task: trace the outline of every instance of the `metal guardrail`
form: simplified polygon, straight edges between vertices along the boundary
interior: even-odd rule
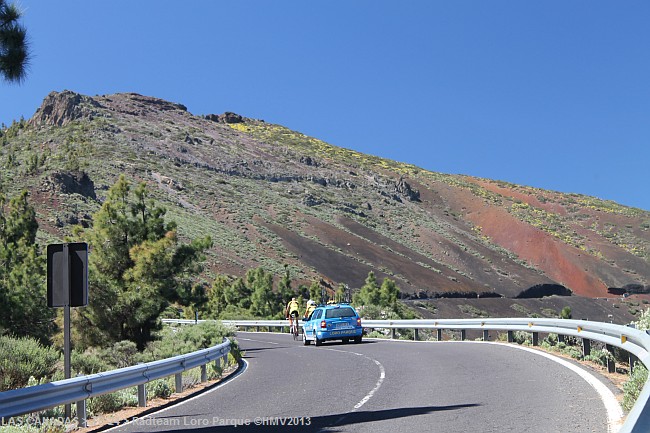
[[[537,345],[539,333],[552,333],[561,336],[572,336],[582,339],[584,353],[590,352],[590,340],[605,343],[611,350],[611,346],[619,347],[631,354],[630,365],[639,360],[650,370],[650,335],[646,332],[627,326],[590,321],[542,318],[487,318],[481,319],[401,320],[362,320],[362,327],[374,329],[391,329],[393,338],[397,329],[414,329],[414,339],[418,338],[418,330],[437,330],[437,336],[440,341],[442,330],[461,330],[463,340],[465,330],[479,330],[483,332],[483,339],[488,340],[488,331],[508,331],[508,341],[512,341],[512,332],[517,331],[533,333],[533,345]],[[650,376],[620,429],[618,433],[647,433],[650,429]],[[226,325],[242,328],[289,328],[289,320],[231,320],[221,322]],[[202,320],[171,320],[162,320],[167,323],[190,324],[202,322]],[[613,370],[613,362],[609,361],[607,369]]]
[[[213,347],[166,359],[90,375],[77,377],[4,392],[0,392],[0,419],[6,419],[11,417],[35,412],[75,402],[77,403],[77,418],[80,427],[85,427],[86,417],[85,402],[87,398],[94,397],[131,387],[138,386],[138,397],[140,406],[146,406],[146,395],[144,385],[151,381],[176,374],[176,392],[180,392],[182,387],[182,380],[181,373],[192,368],[201,367],[201,382],[207,381],[206,365],[211,362],[220,362],[220,358],[226,358],[230,350],[230,341],[226,338],[224,342]]]

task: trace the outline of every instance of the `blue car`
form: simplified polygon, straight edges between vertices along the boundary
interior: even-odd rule
[[[309,318],[304,321],[303,326],[303,341],[304,345],[309,345],[312,340],[316,346],[320,346],[323,341],[334,340],[341,340],[346,343],[353,339],[355,343],[361,343],[363,330],[361,323],[361,319],[355,309],[350,304],[334,304],[330,305],[319,305],[313,312]]]

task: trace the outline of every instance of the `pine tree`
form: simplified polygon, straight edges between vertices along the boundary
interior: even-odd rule
[[[279,307],[279,311],[277,313],[281,312],[284,313],[284,309],[290,300],[297,295],[291,286],[292,282],[290,274],[289,266],[285,264],[284,267],[284,273],[280,281],[279,281],[276,299],[276,303]]]
[[[34,337],[44,343],[48,342],[54,330],[54,310],[47,307],[45,292],[45,268],[44,257],[39,254],[36,236],[38,225],[33,207],[28,204],[28,191],[24,191],[6,203],[6,197],[0,193],[0,306],[0,327],[13,335]]]
[[[148,197],[148,192],[145,183],[138,185],[132,195],[130,183],[122,175],[110,190],[102,208],[93,216],[93,227],[83,234],[91,249],[89,268],[92,291],[87,308],[80,312],[79,330],[84,339],[84,344],[101,346],[124,340],[134,341],[140,350],[154,338],[154,332],[160,328],[160,315],[173,301],[184,305],[191,303],[193,292],[193,279],[200,270],[200,264],[203,259],[202,253],[213,244],[209,237],[194,240],[189,244],[181,244],[178,239],[175,223],[164,223],[165,210]]]
[[[226,292],[230,283],[229,279],[224,275],[218,275],[214,280],[207,294],[208,298],[206,306],[206,317],[214,319],[219,319],[227,307],[226,296]]]
[[[395,309],[397,305],[397,301],[399,290],[395,282],[389,278],[385,278],[379,290],[379,305],[382,307],[389,307]]]
[[[25,77],[29,58],[27,37],[25,28],[18,22],[22,14],[14,4],[9,4],[4,0],[0,0],[0,73],[7,81],[16,82],[22,81]]]
[[[315,301],[316,303],[320,303],[321,301],[321,287],[319,282],[317,281],[315,279],[309,287],[309,295],[310,299]]]
[[[251,311],[255,316],[265,318],[270,317],[277,313],[277,309],[275,299],[273,292],[273,275],[267,272],[261,267],[248,271],[246,275],[247,286],[251,292]]]
[[[365,281],[365,284],[361,288],[359,292],[354,296],[354,303],[358,305],[379,305],[380,301],[380,292],[374,272],[370,271]]]

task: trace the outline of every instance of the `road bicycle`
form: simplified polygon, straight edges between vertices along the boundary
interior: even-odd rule
[[[299,331],[298,316],[295,312],[291,314],[292,320],[292,324],[290,327],[290,332],[293,336],[294,340],[298,340],[300,336],[299,335]]]

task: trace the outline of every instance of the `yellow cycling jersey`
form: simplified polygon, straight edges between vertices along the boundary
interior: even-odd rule
[[[306,310],[305,313],[304,317],[309,317],[310,315],[315,309],[316,308],[315,305],[309,305]]]
[[[297,301],[290,301],[287,306],[289,313],[290,314],[295,311],[296,312],[298,312],[299,308],[299,305]]]

